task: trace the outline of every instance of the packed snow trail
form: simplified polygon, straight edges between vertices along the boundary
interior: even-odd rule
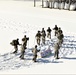
[[[52,52],[50,55],[44,58],[42,58],[40,57],[40,53],[38,53],[38,56],[37,61],[39,62],[34,63],[32,60],[33,56],[32,52],[32,48],[29,48],[25,50],[25,54],[24,58],[26,59],[22,60],[18,57],[20,57],[20,52],[19,50],[17,54],[15,54],[11,53],[11,52],[0,55],[0,70],[7,70],[11,69],[14,70],[20,68],[26,67],[30,67],[34,65],[42,64],[49,63],[62,63],[64,62],[60,60],[64,58],[66,59],[68,54],[69,55],[70,55],[74,53],[75,55],[76,51],[75,48],[76,50],[76,42],[74,41],[76,41],[75,37],[71,36],[65,36],[64,38],[64,42],[62,48],[61,47],[59,55],[60,59],[58,60],[54,58],[54,49],[53,51],[54,47],[53,49],[54,45],[55,41],[56,43],[56,39],[52,39],[48,41],[46,39],[46,43],[47,44],[43,45],[40,46],[41,50],[41,51],[45,49],[47,49],[47,48],[49,45]],[[66,40],[67,38],[67,42]],[[66,48],[65,46],[66,44]]]

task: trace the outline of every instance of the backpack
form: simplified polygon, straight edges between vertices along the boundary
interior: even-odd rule
[[[64,38],[64,35],[62,34],[57,38],[61,40]]]
[[[10,44],[13,46],[17,45],[17,40],[12,40],[12,42]]]
[[[43,33],[42,31],[42,36],[45,37],[46,35],[45,30]]]

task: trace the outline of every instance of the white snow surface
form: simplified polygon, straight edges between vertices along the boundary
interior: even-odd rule
[[[37,7],[33,7],[33,1],[11,1],[13,0],[3,1],[1,0],[0,3],[0,74],[76,74],[76,66],[75,68],[76,62],[76,28],[76,12],[74,11],[63,10],[53,9],[45,8],[41,8],[41,2],[37,2]],[[46,41],[47,42],[46,46],[42,46],[40,47],[45,48],[49,45],[50,45],[50,48],[54,54],[54,49],[51,45],[51,42],[55,43],[54,42],[55,36],[54,38],[54,33],[53,29],[55,25],[58,25],[59,28],[60,26],[63,31],[64,37],[65,35],[64,42],[65,46],[63,45],[63,48],[60,49],[60,59],[54,59],[54,58],[53,54],[48,57],[44,58],[42,58],[39,56],[38,55],[37,61],[39,62],[34,63],[32,60],[33,56],[31,51],[35,44],[36,44],[35,35],[39,29],[41,32],[41,30],[44,26],[45,30],[49,27],[52,29],[52,40]],[[21,60],[19,59],[20,53],[20,47],[19,45],[19,50],[17,54],[11,54],[9,53],[14,51],[14,50],[10,43],[13,39],[19,38],[19,42],[22,43],[21,40],[25,34],[29,37],[29,41],[27,46],[28,48],[25,53],[25,60]],[[65,47],[66,46],[69,46],[69,48]],[[41,54],[37,54],[39,55]]]

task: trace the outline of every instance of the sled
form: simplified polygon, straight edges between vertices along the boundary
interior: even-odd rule
[[[50,55],[51,55],[51,50],[50,49],[46,49],[48,50],[43,50],[45,51],[41,52],[41,58],[44,58]]]

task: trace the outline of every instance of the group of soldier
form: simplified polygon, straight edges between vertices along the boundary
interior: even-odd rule
[[[42,43],[45,44],[45,38],[46,40],[45,36],[46,38],[46,33],[44,29],[43,27],[41,33],[39,30],[36,35],[37,44],[40,45],[41,39],[42,37]],[[50,27],[48,27],[47,32],[47,36],[50,40],[51,38],[51,33],[52,29],[51,31]]]
[[[56,24],[54,28],[53,29],[54,31],[55,29],[55,35],[57,38],[57,40],[54,47],[55,51],[54,55],[56,59],[59,59],[59,50],[62,45],[64,36],[63,33],[63,32],[60,27],[59,28]],[[38,33],[36,35],[37,44],[40,45],[41,39],[42,37],[42,43],[45,44],[46,37],[45,39],[46,35],[46,33],[43,27],[41,33],[39,30]],[[47,38],[51,39],[51,31],[53,31],[49,28],[51,27],[48,27],[47,32]]]
[[[53,31],[49,28],[51,27],[48,27],[47,31],[47,35],[46,32],[43,27],[41,32],[40,30],[39,32],[39,29],[36,35],[35,35],[37,43],[37,45],[36,44],[33,50],[32,49],[33,55],[34,55],[32,60],[35,62],[36,62],[37,57],[37,53],[41,50],[36,49],[38,48],[36,47],[41,44],[41,40],[43,45],[44,44],[45,46],[46,35],[47,37],[47,38],[51,39],[51,31]],[[54,46],[55,50],[55,52],[54,57],[55,55],[56,59],[60,59],[59,58],[58,54],[59,56],[59,50],[63,42],[63,36],[64,38],[63,32],[60,27],[58,28],[56,24],[54,28],[53,29],[54,31],[55,29],[55,36],[56,36],[58,40],[55,44],[55,48]],[[17,37],[17,39],[12,41],[10,44],[14,46],[15,51],[12,53],[17,53],[18,49],[18,45],[21,45],[21,53],[20,58],[23,59],[24,59],[24,55],[25,51],[27,48],[27,41],[29,41],[29,40],[28,36],[27,38],[25,34],[24,37],[22,39],[22,44],[19,44],[19,40]]]
[[[15,51],[13,52],[14,54],[17,53],[18,49],[18,45],[21,45],[21,53],[20,58],[23,59],[24,59],[25,48],[26,50],[27,48],[27,41],[29,40],[28,36],[27,38],[25,34],[24,37],[22,39],[22,44],[19,43],[19,39],[17,38],[16,40],[12,40],[12,42],[10,43],[13,47],[14,46]]]

